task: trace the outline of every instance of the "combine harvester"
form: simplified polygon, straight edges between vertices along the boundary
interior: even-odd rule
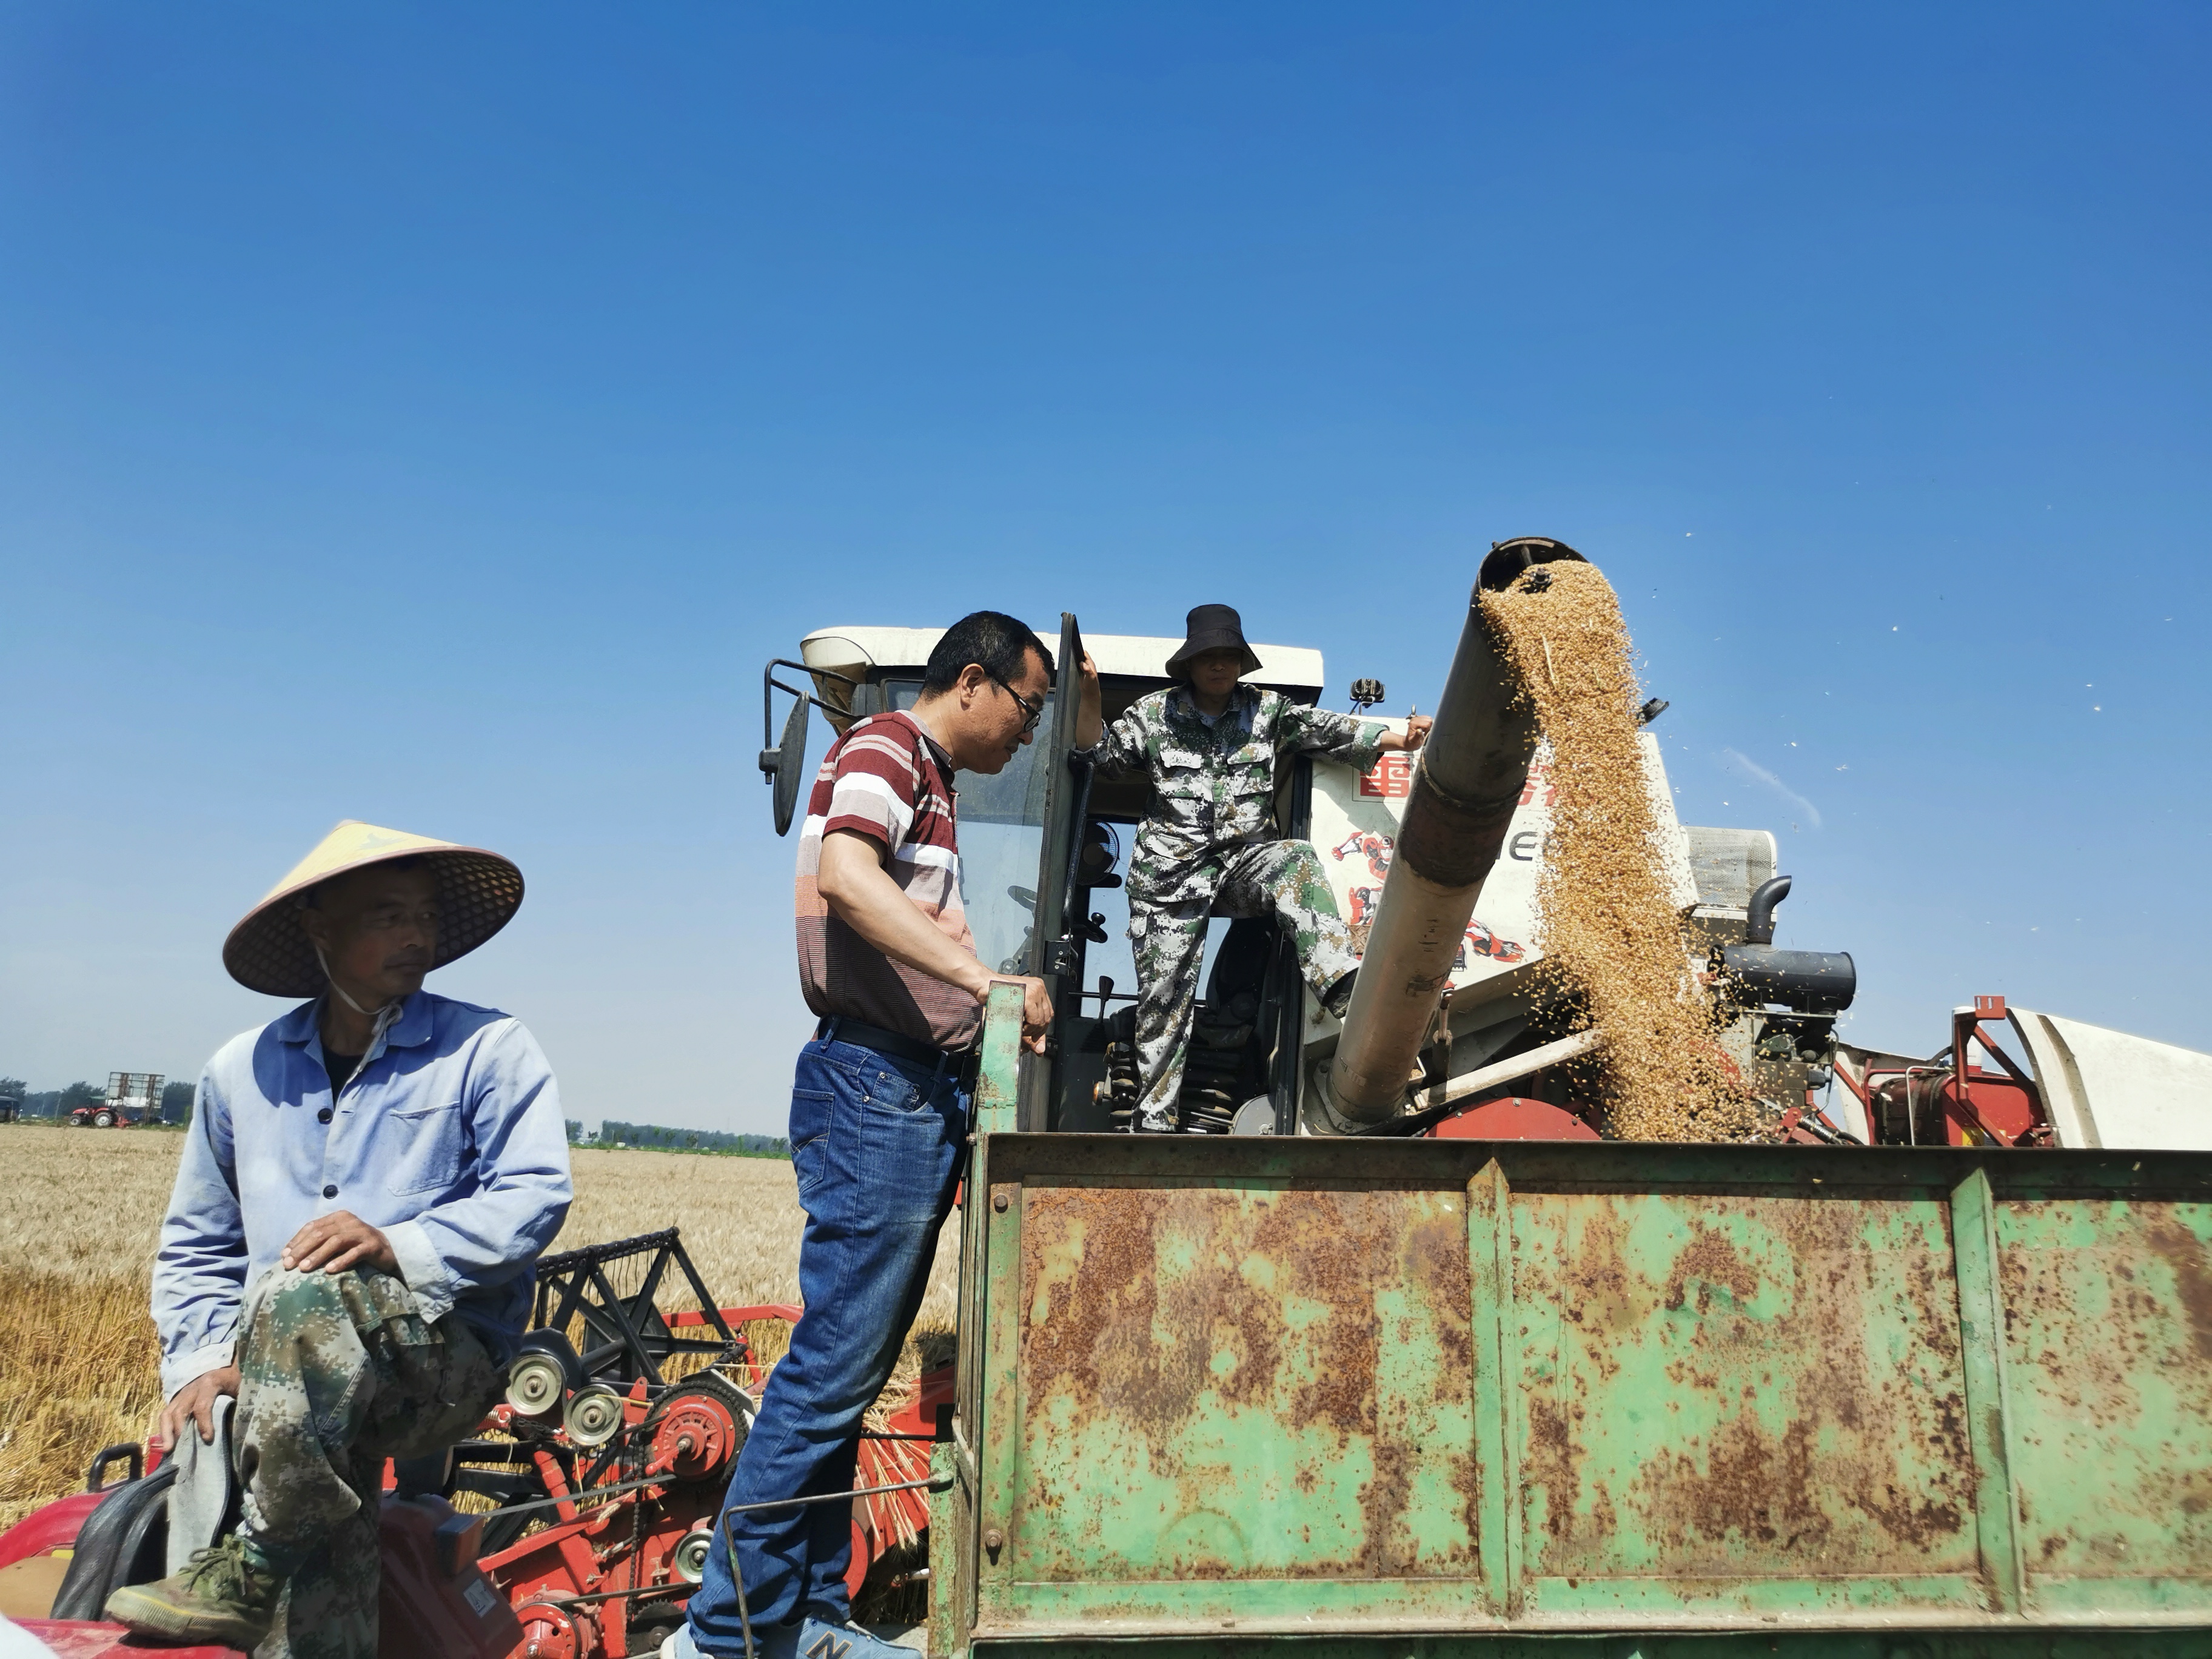
[[[1320,846],[1367,961],[1341,1025],[1314,1005],[1270,921],[1230,925],[1207,981],[1178,1138],[1109,1133],[1133,1101],[1128,994],[1085,971],[1144,785],[1092,779],[1073,749],[1073,700],[1058,700],[1013,766],[961,792],[968,912],[985,960],[1046,976],[1060,1013],[1048,1055],[1023,1052],[1015,991],[994,991],[984,1030],[975,1149],[962,1210],[958,1356],[863,1451],[854,1577],[927,1511],[930,1651],[944,1656],[1262,1654],[1317,1659],[1784,1655],[1948,1659],[2212,1651],[2212,1058],[1980,1000],[1959,1012],[1948,1051],[1920,1060],[1838,1044],[1832,1024],[1856,990],[1849,957],[1774,947],[1775,842],[1765,832],[1679,827],[1655,742],[1642,746],[1668,884],[1716,995],[1713,1040],[1766,1108],[1766,1146],[1603,1143],[1576,1070],[1596,1042],[1539,967],[1534,902],[1549,824],[1546,758],[1479,611],[1472,606],[1428,747],[1362,775],[1324,761],[1291,768],[1274,802],[1279,828]],[[443,1483],[500,1505],[490,1518],[452,1516],[435,1492],[386,1499],[386,1654],[611,1656],[647,1650],[687,1594],[758,1380],[745,1324],[794,1310],[660,1316],[657,1287],[681,1250],[662,1235],[548,1259],[535,1339],[501,1412]],[[763,763],[784,831],[802,788],[810,708],[834,721],[913,702],[935,630],[858,628],[810,635],[792,669],[808,678]],[[1110,718],[1158,685],[1172,640],[1093,638]],[[88,1526],[76,1498],[0,1539],[0,1576]],[[1260,682],[1312,700],[1324,684],[1318,653],[1261,646]],[[1572,550],[1534,538],[1494,548],[1479,581],[1495,587]],[[113,1626],[40,1626],[71,1659],[111,1654]],[[1085,647],[1064,617],[1059,661]],[[1992,1040],[2005,1020],[2026,1066]]]
[[[2035,1075],[2003,1071],[2049,1149],[2013,1151],[1980,1102],[1994,1082],[1966,1054],[1897,1064],[1836,1044],[1832,1024],[1854,992],[1849,957],[1772,946],[1773,839],[1759,832],[1679,830],[1650,734],[1644,760],[1679,901],[1722,973],[1716,1039],[1776,1112],[1775,1136],[1836,1146],[1601,1143],[1567,1082],[1578,1042],[1537,979],[1528,923],[1544,842],[1546,781],[1498,647],[1473,605],[1428,746],[1406,769],[1300,769],[1276,802],[1279,827],[1337,854],[1346,913],[1372,920],[1364,968],[1342,1028],[1313,1006],[1267,923],[1234,923],[1215,960],[1203,1023],[1235,1037],[1186,1126],[1247,1130],[1207,1138],[1097,1135],[1127,1102],[1127,1012],[1084,975],[1116,833],[1142,815],[1141,787],[1093,781],[1073,756],[1073,698],[1049,714],[1027,765],[962,793],[970,920],[1052,983],[1060,1026],[1048,1058],[1024,1056],[1012,990],[994,993],[963,1223],[957,1393],[932,1515],[931,1651],[942,1655],[1504,1656],[1567,1653],[2015,1656],[2212,1653],[2212,1060],[2036,1016],[2018,1017]],[[805,641],[815,693],[839,715],[910,702],[933,635],[846,629]],[[1111,717],[1158,684],[1169,641],[1091,640]],[[1876,1101],[1910,1093],[1912,1110],[1860,1115],[1856,1146],[1809,1104],[1832,1070]],[[1496,586],[1570,550],[1534,538],[1494,549],[1480,580]],[[780,824],[796,804],[804,708],[771,756]],[[1318,659],[1262,646],[1262,682],[1316,696]],[[2186,1148],[2147,1156],[2093,1126],[2156,1122]],[[1058,660],[1083,649],[1067,617]]]

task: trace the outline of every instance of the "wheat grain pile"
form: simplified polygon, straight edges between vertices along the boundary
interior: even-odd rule
[[[1621,1139],[1715,1141],[1743,1139],[1755,1128],[1756,1113],[1714,1041],[1711,1004],[1689,971],[1681,923],[1669,894],[1638,741],[1638,687],[1628,635],[1611,586],[1594,565],[1563,560],[1527,570],[1505,592],[1480,594],[1481,611],[1506,647],[1551,750],[1555,796],[1552,837],[1537,897],[1547,974],[1583,1001],[1602,1037],[1600,1087],[1610,1134]]]
[[[10,1176],[0,1191],[0,1529],[45,1502],[81,1487],[87,1462],[103,1445],[144,1438],[159,1401],[158,1350],[147,1307],[149,1274],[185,1136],[160,1131],[95,1131],[0,1124],[0,1164]],[[720,1305],[799,1302],[797,1255],[801,1222],[791,1164],[781,1160],[578,1149],[572,1156],[577,1197],[556,1249],[678,1226],[709,1290]],[[957,1293],[957,1216],[943,1233],[922,1312],[887,1398],[909,1386],[923,1364],[948,1359]],[[777,1352],[782,1328],[765,1324],[747,1328],[765,1358]],[[695,1298],[671,1289],[668,1308],[688,1306]]]

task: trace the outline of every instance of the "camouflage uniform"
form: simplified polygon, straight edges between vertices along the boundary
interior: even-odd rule
[[[1302,974],[1318,994],[1323,994],[1358,962],[1312,844],[1277,838],[1273,811],[1279,758],[1289,753],[1324,754],[1364,771],[1378,758],[1384,726],[1290,701],[1273,690],[1240,684],[1227,711],[1210,726],[1199,714],[1187,687],[1180,684],[1140,700],[1106,730],[1092,755],[1105,776],[1143,770],[1154,784],[1154,804],[1138,833],[1127,878],[1131,943],[1139,979],[1136,1042],[1144,1087],[1138,1111],[1143,1127],[1164,1130],[1174,1126],[1208,918],[1278,915],[1295,941]]]
[[[249,1295],[242,1322],[236,1460],[244,1497],[241,1534],[284,1580],[273,1626],[255,1659],[376,1659],[378,1632],[380,1489],[384,1459],[438,1453],[466,1437],[497,1401],[504,1377],[500,1367],[467,1323],[454,1315],[426,1325],[404,1281],[380,1271],[356,1269],[337,1274],[279,1269],[265,1273]]]

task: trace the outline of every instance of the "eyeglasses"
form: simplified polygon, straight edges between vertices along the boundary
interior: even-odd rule
[[[1025,717],[1019,731],[1024,734],[1033,732],[1039,723],[1045,707],[1045,699],[1040,698],[1034,703],[1014,690],[1012,686],[995,675],[990,675],[986,670],[988,677],[1011,697],[1024,712]]]

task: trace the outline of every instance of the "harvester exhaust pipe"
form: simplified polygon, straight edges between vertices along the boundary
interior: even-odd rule
[[[1376,917],[1337,1048],[1325,1073],[1316,1075],[1308,1127],[1322,1133],[1352,1133],[1393,1116],[1407,1093],[1409,1075],[1459,951],[1483,883],[1496,861],[1525,781],[1538,731],[1513,670],[1471,595],[1465,625],[1427,743],[1420,753]],[[1479,573],[1476,592],[1507,587],[1532,565],[1583,556],[1549,538],[1523,538],[1495,544]]]

